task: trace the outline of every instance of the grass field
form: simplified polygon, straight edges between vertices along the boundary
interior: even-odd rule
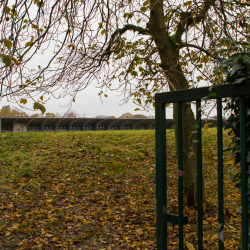
[[[12,133],[0,134],[0,239],[0,249],[140,249],[156,249],[156,231],[155,164],[154,131],[125,131],[38,133]],[[218,226],[216,144],[216,129],[209,129],[203,132],[203,155],[206,201],[204,205],[204,249],[217,249],[218,236],[217,232]],[[235,213],[240,205],[240,195],[231,180],[228,173],[233,167],[233,159],[225,158],[225,249],[235,249],[240,236],[240,216]],[[168,199],[168,210],[172,213],[178,213],[177,200],[177,162],[175,152],[174,134],[173,130],[167,130]],[[185,213],[189,218],[189,224],[185,226],[185,245],[190,249],[197,249],[197,212],[196,207],[185,207]],[[168,225],[169,240],[169,249],[178,249],[178,226]],[[231,138],[225,137],[225,148],[229,143]]]

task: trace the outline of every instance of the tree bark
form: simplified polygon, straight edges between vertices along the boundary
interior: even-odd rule
[[[183,149],[183,169],[184,173],[183,178],[183,201],[185,205],[192,206],[197,203],[197,158],[196,153],[197,149],[196,144],[191,141],[195,139],[194,137],[187,139],[192,133],[195,129],[195,121],[193,113],[191,109],[190,103],[184,103],[182,108],[183,112],[183,117],[182,119],[183,123],[182,128],[183,126],[183,143],[182,141]],[[177,104],[174,104],[174,123],[175,129],[176,147],[177,149],[178,131],[177,108]],[[195,136],[196,138],[196,134],[192,134]]]
[[[148,24],[148,27],[158,49],[160,57],[161,63],[161,67],[163,70],[169,85],[170,91],[183,90],[189,88],[188,82],[184,75],[180,66],[178,62],[179,54],[179,48],[167,33],[165,25],[163,9],[163,0],[151,0],[150,3],[151,3],[150,20]],[[193,142],[194,136],[191,140],[187,138],[192,134],[191,132],[195,130],[195,121],[193,113],[191,109],[190,103],[183,103],[183,159],[184,181],[183,185],[184,187],[184,205],[194,205],[197,201],[197,178],[196,146]],[[177,140],[177,130],[178,126],[177,121],[177,108],[174,104],[174,112],[175,134],[176,142]]]

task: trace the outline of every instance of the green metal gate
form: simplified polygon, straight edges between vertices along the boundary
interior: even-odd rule
[[[164,93],[155,94],[156,120],[156,178],[157,234],[157,250],[167,250],[167,222],[177,221],[179,225],[179,249],[184,249],[183,242],[183,227],[187,222],[187,218],[183,216],[183,178],[182,155],[182,102],[196,101],[196,114],[197,134],[197,165],[198,211],[198,250],[203,249],[203,227],[202,168],[202,148],[201,125],[201,100],[206,99],[217,99],[217,132],[218,154],[218,214],[219,226],[218,230],[219,246],[219,250],[224,249],[224,236],[223,201],[223,142],[222,131],[223,127],[222,118],[222,98],[239,96],[240,100],[240,119],[241,165],[241,180],[242,226],[242,250],[248,250],[248,244],[247,203],[247,175],[246,127],[245,97],[250,94],[250,84],[230,84],[213,87],[211,95],[211,87],[207,87]],[[177,103],[178,107],[178,208],[179,213],[177,217],[167,213],[167,189],[166,176],[167,172],[166,165],[166,134],[165,111],[167,103]]]

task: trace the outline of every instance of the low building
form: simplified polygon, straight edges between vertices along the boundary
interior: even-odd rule
[[[0,117],[0,132],[26,132],[35,131],[33,132],[44,131],[50,132],[57,131],[57,132],[64,131],[88,131],[92,130],[96,131],[107,130],[129,130],[144,129],[148,129],[155,130],[155,119],[151,118],[48,118],[17,117]],[[216,127],[218,121],[214,119],[210,119],[208,120],[202,120],[203,127],[206,123],[210,123],[210,127]],[[166,119],[166,129],[174,129],[174,124],[173,119]]]

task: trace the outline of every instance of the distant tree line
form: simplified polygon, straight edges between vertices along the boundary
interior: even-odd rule
[[[148,118],[148,117],[142,114],[138,114],[134,115],[130,113],[125,113],[118,118]]]
[[[25,112],[18,108],[14,107],[12,107],[12,108],[8,105],[5,106],[4,105],[0,111],[0,116],[3,117],[5,116],[10,117],[19,116],[28,117],[28,116]]]
[[[21,109],[16,107],[10,107],[10,105],[5,105],[7,106],[3,106],[0,110],[0,117],[46,117],[51,118],[55,117],[60,118],[62,117],[67,118],[72,118],[83,117],[78,115],[75,111],[71,110],[68,111],[62,115],[59,113],[52,113],[48,112],[44,114],[35,113],[35,114],[30,115],[25,112]],[[130,113],[125,113],[118,117],[112,116],[108,116],[102,115],[94,117],[97,118],[122,118],[154,118],[154,116],[150,115],[151,116],[146,116],[142,114],[136,114],[134,115]]]

